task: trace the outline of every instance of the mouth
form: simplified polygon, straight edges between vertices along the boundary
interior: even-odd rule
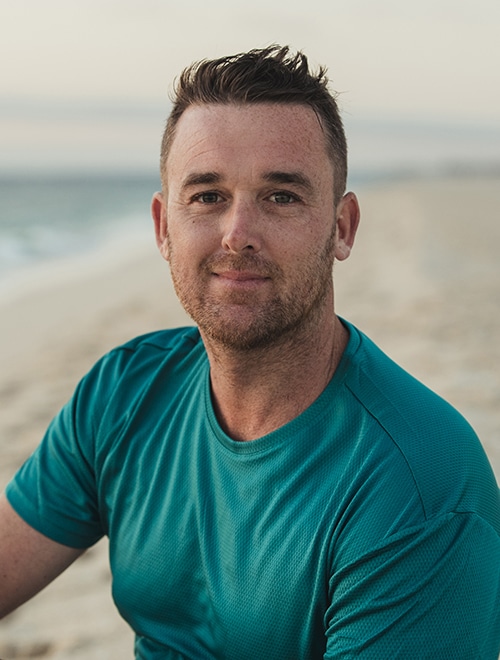
[[[257,272],[247,270],[243,271],[237,270],[224,270],[217,272],[211,272],[217,284],[227,290],[246,292],[259,290],[272,279]]]
[[[263,281],[271,278],[255,272],[250,271],[228,270],[224,270],[226,271],[214,272],[213,271],[213,275],[222,279],[229,280],[235,282],[242,282]]]

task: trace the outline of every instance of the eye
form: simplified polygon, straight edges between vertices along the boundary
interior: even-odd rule
[[[277,204],[284,205],[290,204],[297,201],[298,198],[294,195],[290,193],[282,191],[278,191],[270,195],[270,200]]]
[[[200,193],[194,196],[193,201],[199,202],[203,204],[215,204],[221,201],[221,197],[218,192],[212,191],[208,191],[206,192]]]

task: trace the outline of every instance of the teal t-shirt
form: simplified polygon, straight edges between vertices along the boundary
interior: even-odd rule
[[[269,435],[250,442],[235,442],[221,430],[212,407],[207,356],[196,328],[157,332],[136,339],[106,355],[80,383],[72,399],[54,420],[40,446],[8,486],[7,495],[12,505],[29,524],[53,540],[73,547],[87,547],[108,534],[114,597],[118,609],[136,633],[136,657],[147,660],[189,658],[244,660],[345,659],[497,659],[500,646],[500,494],[490,466],[474,432],[456,411],[397,366],[349,323],[350,341],[331,382],[315,402],[297,418]]]

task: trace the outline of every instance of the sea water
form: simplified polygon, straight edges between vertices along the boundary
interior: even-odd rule
[[[19,169],[9,171],[4,165],[0,171],[0,288],[7,278],[17,271],[55,260],[83,254],[128,235],[147,236],[154,240],[149,208],[152,194],[161,187],[152,161],[150,172],[128,174],[122,163],[117,168],[98,173],[90,167],[80,172],[74,167],[66,172],[60,166],[56,172],[49,169],[28,174]],[[348,117],[346,123],[350,149],[349,188],[354,190],[381,180],[389,180],[402,177],[432,176],[464,169],[500,168],[500,127],[435,125],[384,120],[354,120]]]
[[[138,175],[73,173],[69,175],[4,175],[0,177],[0,282],[17,270],[40,263],[86,252],[95,249],[105,242],[112,244],[113,238],[133,234],[139,235],[153,232],[149,211],[150,202],[153,194],[160,186],[157,176],[150,174]]]

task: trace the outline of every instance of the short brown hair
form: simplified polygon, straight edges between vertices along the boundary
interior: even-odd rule
[[[345,134],[335,95],[329,91],[325,68],[320,67],[317,72],[310,72],[306,55],[299,51],[292,55],[288,46],[271,46],[213,60],[204,60],[194,63],[182,72],[174,88],[173,105],[163,136],[161,151],[161,171],[164,175],[169,151],[174,137],[176,125],[184,111],[191,105],[216,104],[278,103],[307,105],[313,109],[325,131],[327,142],[327,149],[335,169],[335,199],[339,200],[345,190],[347,175],[347,147]]]

